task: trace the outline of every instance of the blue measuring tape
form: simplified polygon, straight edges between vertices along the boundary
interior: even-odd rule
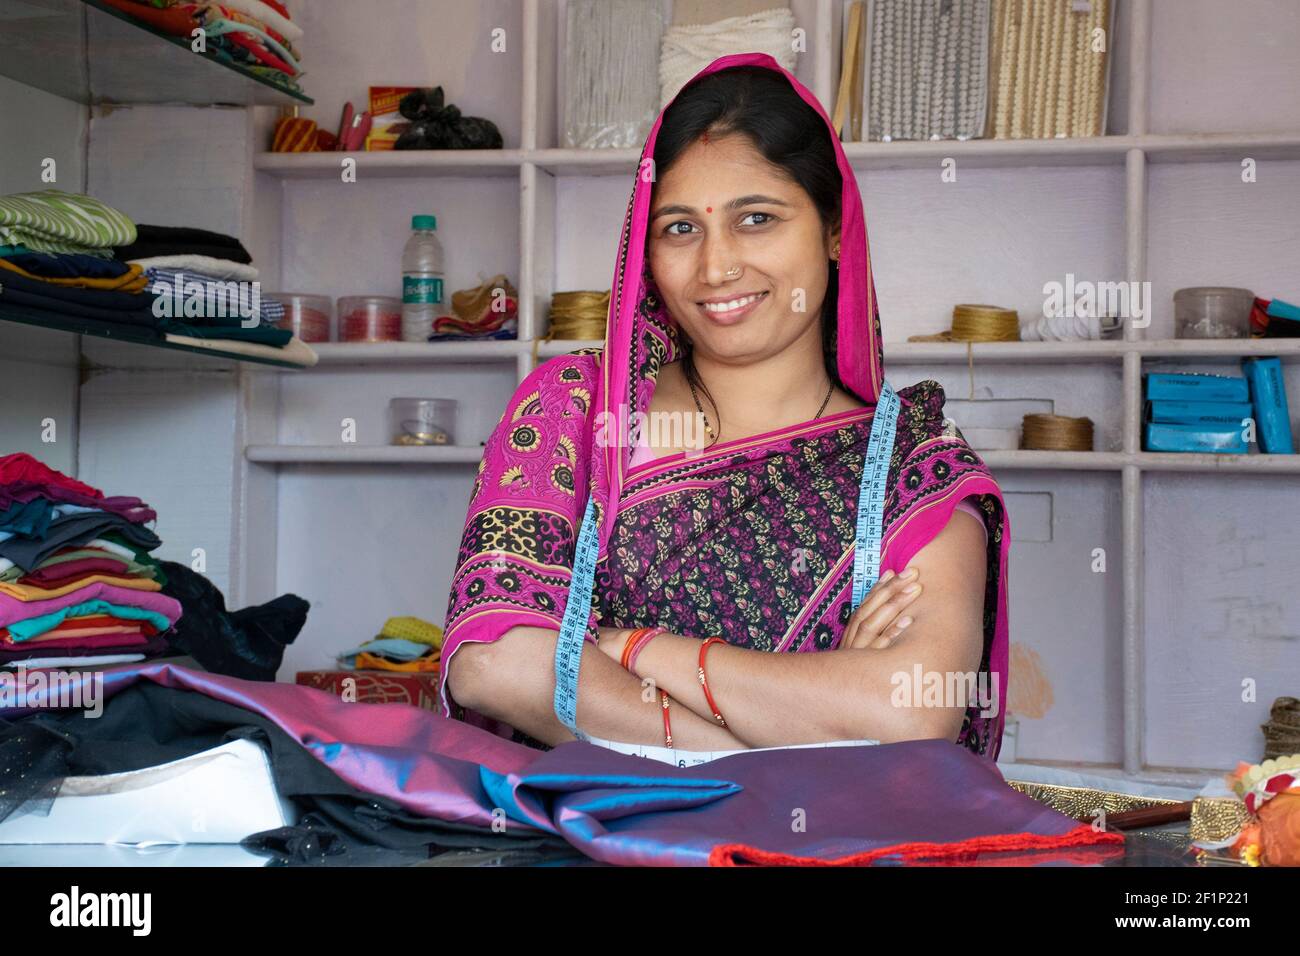
[[[900,401],[887,382],[883,386],[873,420],[860,488],[856,526],[853,580],[853,609],[860,605],[879,576],[887,476],[895,440]],[[562,723],[580,740],[589,741],[591,737],[577,728],[576,720],[579,674],[587,623],[589,618],[599,544],[593,502],[589,496],[579,531],[571,580],[556,647],[554,711]]]
[[[858,608],[879,577],[887,477],[895,440],[900,401],[890,385],[884,382],[872,424],[859,495],[855,541],[852,604],[853,611]]]
[[[594,504],[589,495],[579,532],[568,595],[556,646],[554,711],[559,719],[580,741],[591,739],[576,726],[576,714],[579,673],[587,622],[590,616],[595,567],[599,546],[599,538],[594,515]]]

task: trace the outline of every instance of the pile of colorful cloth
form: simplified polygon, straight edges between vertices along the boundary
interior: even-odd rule
[[[164,635],[182,615],[182,605],[175,599],[160,592],[167,582],[160,565],[150,554],[162,541],[145,523],[156,520],[156,513],[137,497],[105,497],[99,490],[52,469],[31,456],[21,453],[0,457],[0,665],[38,667],[135,662],[163,654],[170,648]]]
[[[440,669],[440,652],[443,634],[442,629],[436,625],[415,617],[390,617],[373,640],[337,655],[338,664],[344,669],[367,670],[382,670],[406,673],[438,673]]]
[[[0,307],[9,307],[12,317],[40,325],[159,344],[168,343],[303,365],[315,365],[316,354],[289,330],[278,327],[286,315],[282,302],[261,298],[257,272],[239,239],[206,230],[137,224],[120,211],[90,196],[51,189],[0,196]]]
[[[191,40],[195,30],[203,29],[206,45],[222,61],[235,63],[273,83],[301,93],[299,80],[302,75],[300,46],[304,35],[302,28],[291,21],[288,11],[279,0],[223,0],[219,2],[185,2],[181,0],[106,0],[111,6],[165,33]]]

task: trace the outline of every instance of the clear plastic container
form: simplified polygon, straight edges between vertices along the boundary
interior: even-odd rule
[[[289,330],[303,342],[330,342],[334,336],[333,327],[334,303],[329,296],[302,293],[275,292],[264,295],[285,305],[285,317],[276,327]]]
[[[389,404],[390,443],[396,445],[454,445],[454,433],[457,404],[456,400],[419,398],[392,398]]]
[[[1191,287],[1177,290],[1174,295],[1176,338],[1204,339],[1246,338],[1250,336],[1250,317],[1255,296],[1250,289],[1230,287]]]
[[[402,321],[401,300],[395,297],[378,295],[364,295],[338,298],[338,340],[342,342],[379,342],[400,341]]]
[[[434,215],[414,215],[411,222],[412,232],[404,247],[402,262],[402,312],[401,337],[403,341],[425,342],[429,339],[435,319],[445,314],[443,250],[436,233],[437,221]]]

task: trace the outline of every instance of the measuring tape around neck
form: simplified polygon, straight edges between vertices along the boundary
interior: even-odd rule
[[[895,438],[900,401],[888,383],[884,383],[873,419],[859,496],[855,542],[853,588],[853,609],[857,608],[879,577],[886,484]],[[577,727],[576,714],[581,657],[584,649],[586,628],[590,613],[599,543],[593,501],[589,496],[579,531],[571,580],[556,646],[554,710],[559,720],[580,740],[589,741],[591,737]]]
[[[852,609],[857,610],[879,577],[888,471],[895,441],[900,400],[889,384],[884,382],[872,421],[868,448],[864,464],[857,511],[853,578]]]

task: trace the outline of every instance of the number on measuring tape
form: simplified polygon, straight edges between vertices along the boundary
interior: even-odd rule
[[[577,728],[576,715],[579,673],[587,623],[590,613],[599,540],[593,501],[589,496],[578,536],[573,569],[567,600],[556,645],[554,710],[558,718],[579,740],[590,740],[589,736]]]
[[[858,609],[879,576],[887,478],[895,440],[900,401],[890,385],[884,382],[872,423],[867,453],[865,457],[857,511],[853,578],[852,609]]]

